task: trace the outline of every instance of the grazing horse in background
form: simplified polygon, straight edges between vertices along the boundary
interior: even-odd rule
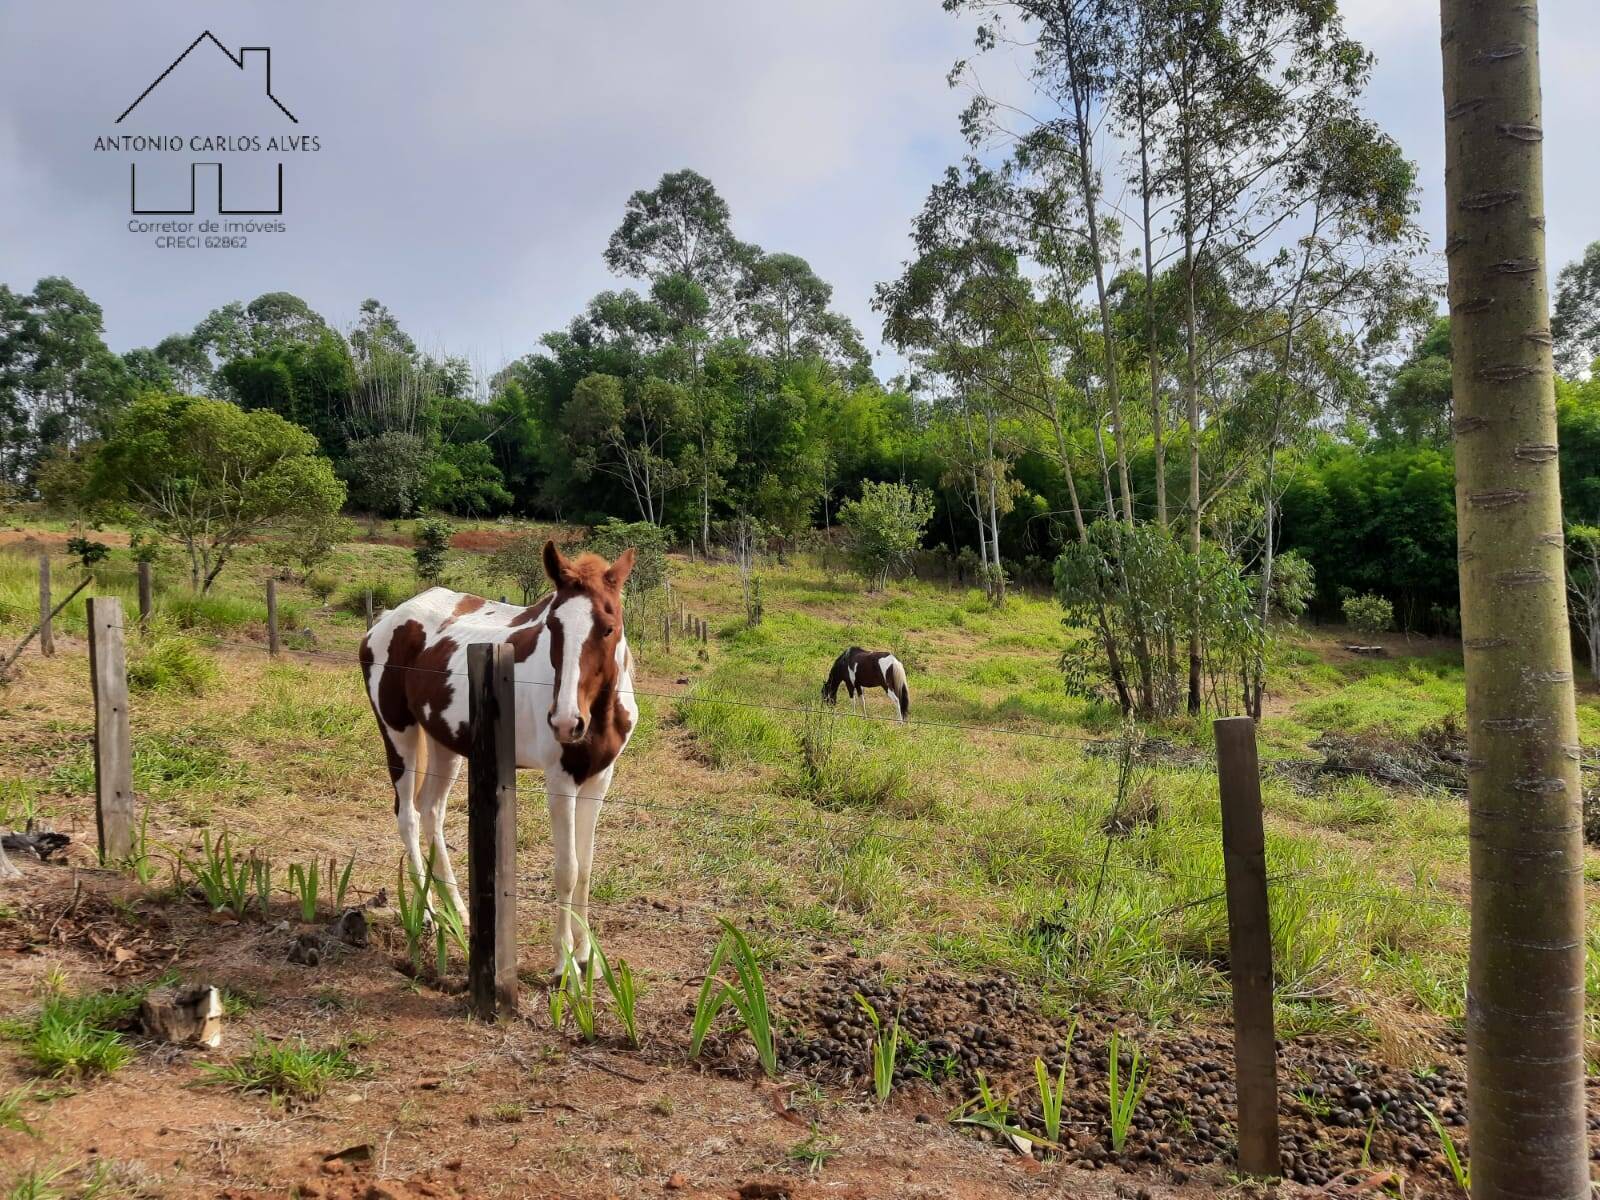
[[[822,688],[822,697],[829,704],[835,704],[839,687],[844,686],[853,703],[859,702],[862,713],[866,710],[865,692],[869,688],[881,687],[895,703],[898,717],[902,723],[908,720],[909,700],[905,670],[897,658],[889,652],[864,650],[859,647],[851,647],[836,659]]]
[[[623,629],[622,589],[636,558],[630,547],[611,565],[592,553],[568,560],[551,541],[544,547],[544,563],[555,590],[530,606],[511,605],[435,586],[386,613],[365,635],[359,652],[367,692],[385,743],[400,835],[415,877],[421,880],[425,868],[419,840],[419,816],[433,850],[435,871],[459,913],[466,916],[444,837],[445,803],[470,742],[466,647],[473,643],[509,643],[514,649],[516,765],[544,770],[554,852],[555,938],[558,970],[570,952],[581,965],[588,960],[587,908],[597,819],[616,763],[637,722],[638,710],[633,691],[633,662]]]

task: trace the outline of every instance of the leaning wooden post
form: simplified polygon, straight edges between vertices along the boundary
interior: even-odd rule
[[[151,565],[148,561],[140,561],[137,565],[138,583],[139,622],[141,633],[147,632],[149,621],[153,607],[152,592]]]
[[[364,610],[366,626],[369,630],[374,623],[373,602],[373,595],[370,588],[364,591]]]
[[[269,654],[274,657],[278,655],[280,647],[278,623],[276,580],[268,578],[266,586],[266,599]]]
[[[471,924],[469,962],[470,1005],[475,1016],[490,1021],[514,1015],[517,1010],[517,820],[514,700],[514,648],[507,643],[481,643],[468,646],[470,744],[468,774],[469,911]]]
[[[1272,961],[1262,805],[1254,719],[1246,715],[1214,720],[1221,801],[1222,829],[1230,946],[1229,958],[1234,1014],[1239,1168],[1246,1175],[1277,1177],[1280,1172]]]
[[[54,652],[52,621],[50,562],[48,554],[41,554],[39,560],[39,594],[40,614],[39,637],[41,655],[52,656]]]
[[[131,771],[131,753],[122,602],[116,597],[93,597],[87,601],[90,667],[95,709],[94,749],[96,788],[96,811],[101,865],[124,861],[132,855],[136,823]]]
[[[664,649],[670,652],[671,646],[672,622],[670,612],[664,615]]]

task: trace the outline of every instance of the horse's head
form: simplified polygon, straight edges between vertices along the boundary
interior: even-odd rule
[[[557,739],[565,745],[582,742],[590,729],[592,708],[598,698],[613,695],[624,662],[622,588],[635,562],[635,549],[628,548],[611,564],[591,553],[568,560],[551,540],[544,549],[544,564],[555,588],[547,616],[551,665],[554,675],[553,698],[546,718]]]

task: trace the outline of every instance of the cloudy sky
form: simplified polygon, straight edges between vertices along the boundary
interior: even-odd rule
[[[367,295],[382,299],[425,346],[462,354],[491,371],[567,321],[597,289],[616,285],[600,254],[630,192],[686,165],[710,177],[729,202],[740,237],[804,256],[836,287],[835,302],[878,344],[869,292],[907,257],[907,225],[934,176],[963,151],[954,119],[965,98],[944,85],[951,62],[969,52],[971,30],[943,12],[939,0],[560,0],[445,5],[417,0],[233,0],[226,6],[192,0],[0,0],[0,281],[26,289],[41,275],[66,274],[105,307],[108,342],[121,351],[190,327],[213,306],[272,290],[293,290],[342,327]],[[129,233],[129,155],[94,151],[96,136],[231,133],[315,135],[320,150],[286,157],[284,232],[255,237],[245,250],[159,249],[150,235]],[[1600,108],[1600,30],[1592,0],[1545,0],[1541,3],[1550,253],[1556,267],[1600,235],[1600,156],[1593,153]],[[1437,4],[1432,0],[1343,0],[1351,30],[1379,56],[1368,107],[1422,168],[1424,222],[1436,239],[1441,225],[1442,162]],[[119,126],[115,117],[206,27],[227,47],[271,45],[274,93],[300,120],[293,126],[237,84],[247,75],[205,46]],[[187,153],[138,155],[142,208],[187,198]],[[231,163],[230,207],[261,184],[246,161]],[[1015,86],[1002,62],[984,68],[993,86]]]

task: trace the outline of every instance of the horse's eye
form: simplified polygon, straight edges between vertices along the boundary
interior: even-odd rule
[[[615,633],[616,629],[614,625],[609,624],[604,628],[603,635],[606,638],[610,638]]]

